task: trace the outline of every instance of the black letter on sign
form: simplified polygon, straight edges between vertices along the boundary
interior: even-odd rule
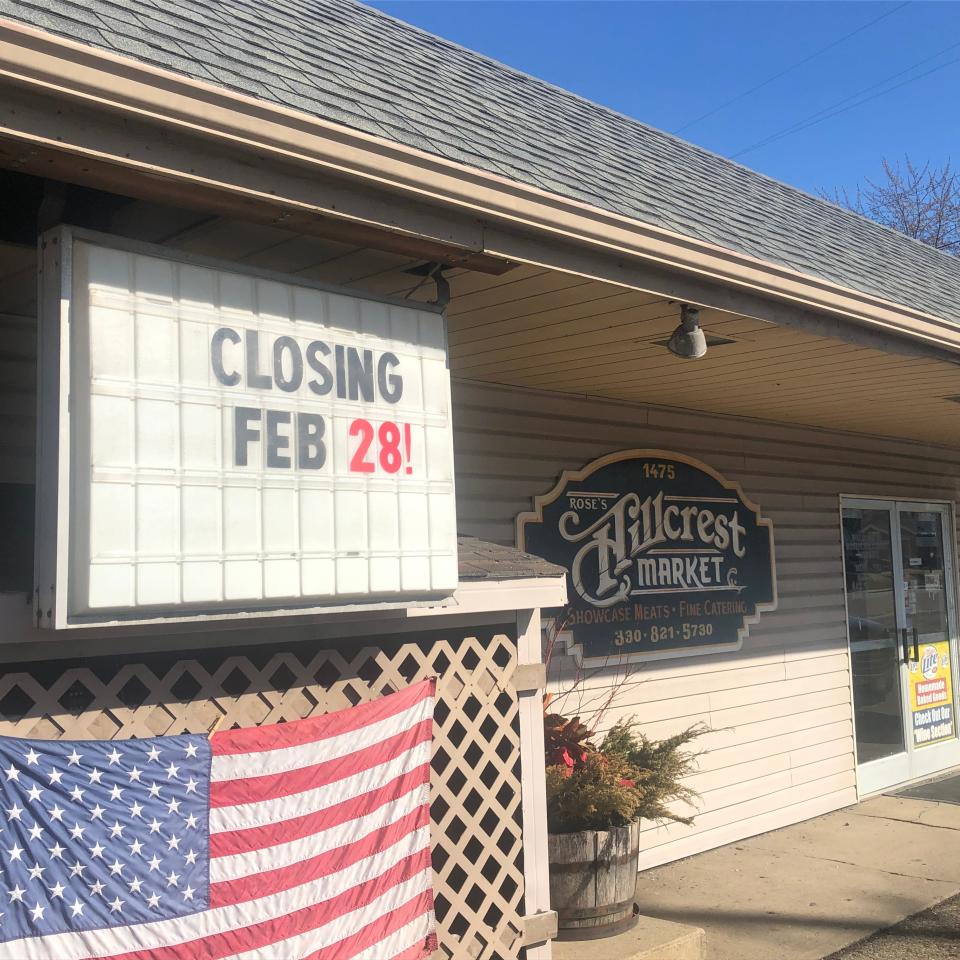
[[[373,402],[375,398],[374,391],[373,355],[371,350],[364,350],[361,355],[357,348],[347,347],[347,364],[349,388],[349,399],[354,400],[361,399],[367,402]]]
[[[297,413],[297,422],[298,452],[297,463],[298,469],[321,469],[325,462],[325,445],[322,439],[325,432],[325,422],[323,416],[317,414],[303,413]]]
[[[244,466],[248,465],[248,443],[259,439],[259,430],[255,428],[251,429],[248,421],[261,421],[261,412],[258,408],[238,407],[235,410],[235,465]]]
[[[275,341],[273,349],[273,362],[274,380],[279,388],[287,392],[293,392],[297,390],[302,382],[303,370],[303,361],[298,344],[292,337],[282,336]],[[288,350],[291,358],[291,376],[289,380],[285,378],[283,368],[283,350]]]
[[[246,385],[252,388],[271,389],[272,381],[269,375],[260,373],[258,368],[259,362],[259,336],[257,330],[245,330],[246,340]]]
[[[234,386],[240,382],[240,375],[237,371],[227,374],[223,365],[223,344],[226,339],[235,344],[239,344],[241,339],[238,333],[232,329],[223,327],[217,330],[214,334],[211,341],[211,363],[216,377],[224,386]]]
[[[380,357],[378,363],[378,384],[380,393],[383,399],[390,403],[397,403],[403,394],[403,377],[398,374],[388,373],[388,367],[395,367],[400,363],[398,358],[393,352],[385,352]]]
[[[346,399],[346,378],[344,366],[344,347],[341,345],[336,345],[334,350],[335,356],[336,382],[336,394],[339,399]]]
[[[328,357],[331,352],[328,345],[320,341],[312,341],[308,346],[306,351],[307,361],[310,366],[320,377],[320,381],[314,380],[310,381],[308,385],[311,391],[318,395],[323,396],[330,392],[333,386],[333,377],[327,365],[319,358],[318,353]]]
[[[278,431],[278,426],[282,423],[288,425],[291,421],[291,415],[288,411],[266,410],[267,467],[287,468],[291,466],[290,456],[279,452],[288,449],[290,440],[289,436],[281,435]]]

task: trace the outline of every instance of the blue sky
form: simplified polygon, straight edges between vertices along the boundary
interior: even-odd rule
[[[741,163],[809,191],[855,186],[864,176],[877,176],[883,156],[894,159],[909,153],[914,162],[960,160],[960,4],[936,2],[639,2],[595,0],[380,0],[371,4],[397,17],[729,157],[816,115],[852,107],[800,131],[736,156]],[[784,76],[746,93],[785,70]]]

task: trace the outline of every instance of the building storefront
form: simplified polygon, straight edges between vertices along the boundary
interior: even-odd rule
[[[151,49],[73,40],[68,21],[19,17],[0,25],[0,80],[10,108],[0,138],[0,329],[0,508],[8,544],[0,563],[2,732],[41,737],[123,737],[290,720],[352,704],[438,673],[441,710],[434,754],[433,825],[442,956],[549,960],[540,696],[566,693],[564,712],[584,714],[606,702],[603,728],[631,714],[651,738],[707,723],[694,789],[702,796],[693,826],[645,824],[641,869],[854,803],[857,798],[960,765],[956,704],[960,366],[959,262],[526,77],[530,102],[513,102],[511,71],[351,3],[319,4],[316,41],[389,89],[380,101],[367,88],[269,98],[241,68],[218,84],[197,56],[175,59],[158,32]],[[362,119],[379,110],[422,118],[406,96],[414,87],[446,117],[453,156],[397,126]],[[555,117],[534,144],[520,118],[486,144],[475,74],[513,109]],[[263,77],[284,72],[251,23],[230,17],[223,36],[261,51]],[[695,315],[705,335],[706,356],[682,360],[669,349],[677,328]],[[564,618],[546,677],[541,663],[541,609]],[[446,88],[419,88],[413,61],[450,69]],[[652,188],[636,171],[642,158],[663,174]]]
[[[776,609],[762,611],[747,627],[737,649],[715,651],[702,635],[666,650],[633,657],[616,649],[617,633],[638,625],[614,621],[596,629],[613,644],[587,663],[589,680],[565,709],[572,713],[603,702],[606,691],[630,671],[603,725],[634,714],[650,736],[662,738],[701,720],[716,730],[704,738],[699,772],[690,783],[704,798],[694,826],[648,826],[640,864],[652,866],[853,803],[862,796],[960,764],[952,721],[955,693],[951,679],[957,635],[954,620],[957,479],[960,457],[945,449],[764,422],[461,383],[453,390],[461,424],[481,410],[504,431],[498,439],[478,426],[457,432],[457,461],[478,464],[499,444],[525,443],[526,453],[515,453],[517,478],[508,482],[488,474],[489,493],[466,505],[487,535],[508,536],[516,517],[553,489],[560,474],[618,450],[664,448],[708,465],[738,486],[772,524],[777,586]],[[576,675],[576,657],[554,662],[557,678]],[[646,637],[657,624],[671,625],[647,608]]]

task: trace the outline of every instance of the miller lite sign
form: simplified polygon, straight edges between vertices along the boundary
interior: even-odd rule
[[[761,611],[774,609],[777,601],[772,522],[744,495],[740,487],[701,462],[677,453],[657,450],[629,450],[602,457],[578,471],[566,471],[551,492],[536,498],[533,512],[521,514],[516,521],[519,547],[567,568],[569,608],[558,615],[586,659],[642,655],[680,656],[686,653],[736,649]]]

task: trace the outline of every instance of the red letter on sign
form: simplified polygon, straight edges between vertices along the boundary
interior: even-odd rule
[[[370,473],[375,471],[375,464],[365,459],[374,438],[374,429],[371,423],[364,419],[357,419],[352,422],[348,432],[351,437],[360,436],[360,441],[356,451],[350,461],[350,470],[354,472]]]

